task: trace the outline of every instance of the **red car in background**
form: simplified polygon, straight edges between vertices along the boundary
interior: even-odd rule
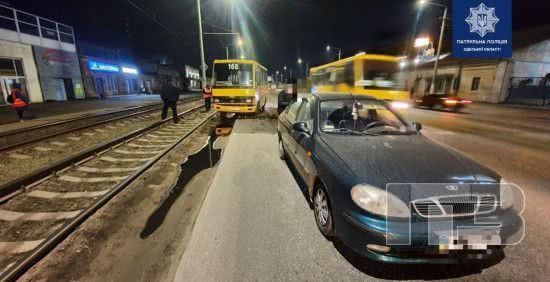
[[[437,110],[447,110],[458,111],[464,107],[472,103],[472,100],[463,99],[456,96],[451,95],[435,94],[431,94],[425,96],[421,98],[417,98],[415,102],[416,102],[416,106],[421,107],[426,107]]]

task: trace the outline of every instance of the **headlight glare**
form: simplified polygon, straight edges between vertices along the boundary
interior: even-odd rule
[[[408,109],[410,106],[411,105],[407,102],[401,101],[395,101],[391,103],[391,107],[395,109]]]
[[[394,195],[383,190],[369,185],[357,185],[351,189],[351,197],[355,204],[356,204],[362,209],[368,212],[382,216],[393,217],[398,217],[405,218],[410,216],[410,210],[406,203]]]

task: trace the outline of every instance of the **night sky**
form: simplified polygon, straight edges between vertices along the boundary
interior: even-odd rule
[[[343,48],[343,56],[349,56],[361,51],[392,54],[403,54],[407,50],[406,43],[410,41],[416,26],[416,33],[437,37],[442,9],[432,6],[422,11],[415,26],[418,10],[413,0],[235,0],[237,4],[238,23],[246,26],[241,31],[252,44],[255,55],[260,62],[272,70],[279,69],[284,65],[298,69],[296,61],[299,56],[314,66],[335,59],[335,54],[326,53],[326,44]],[[127,48],[132,50],[135,56],[160,54],[170,56],[176,63],[199,66],[198,30],[196,12],[196,0],[130,0],[150,14],[154,14],[157,20],[177,34],[171,34],[124,0],[0,0],[9,3],[15,8],[68,24],[75,28],[77,39],[112,48]],[[549,23],[548,18],[548,0],[515,0],[513,10],[513,30],[520,30]],[[229,0],[202,0],[202,12],[205,32],[224,32],[215,26],[229,28]],[[225,49],[223,45],[232,42],[231,36],[210,36],[205,36],[207,64],[211,65],[212,59],[225,57]],[[445,2],[452,7],[452,1],[433,1]],[[450,39],[450,24],[447,31]]]

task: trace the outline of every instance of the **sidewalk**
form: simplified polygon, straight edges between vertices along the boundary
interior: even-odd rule
[[[0,132],[4,132],[24,128],[45,124],[49,123],[83,116],[141,106],[159,103],[161,102],[159,95],[152,94],[148,95],[139,95],[116,96],[101,100],[97,99],[41,103],[31,104],[25,113],[26,118],[24,122],[19,122],[15,111],[8,105],[4,106],[0,106]]]

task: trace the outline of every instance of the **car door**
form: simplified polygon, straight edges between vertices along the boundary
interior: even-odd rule
[[[297,168],[302,176],[306,179],[308,174],[306,167],[306,163],[309,159],[307,153],[311,148],[312,137],[313,131],[313,122],[312,107],[313,101],[311,101],[304,99],[297,116],[296,122],[303,122],[307,125],[308,133],[293,131],[292,137],[295,142],[295,154],[297,162]]]
[[[296,101],[291,104],[288,107],[285,111],[281,120],[282,126],[280,130],[281,137],[284,146],[287,151],[287,153],[293,162],[296,163],[295,152],[296,148],[296,144],[292,136],[293,132],[293,124],[295,123],[297,114],[300,107],[303,101]]]

